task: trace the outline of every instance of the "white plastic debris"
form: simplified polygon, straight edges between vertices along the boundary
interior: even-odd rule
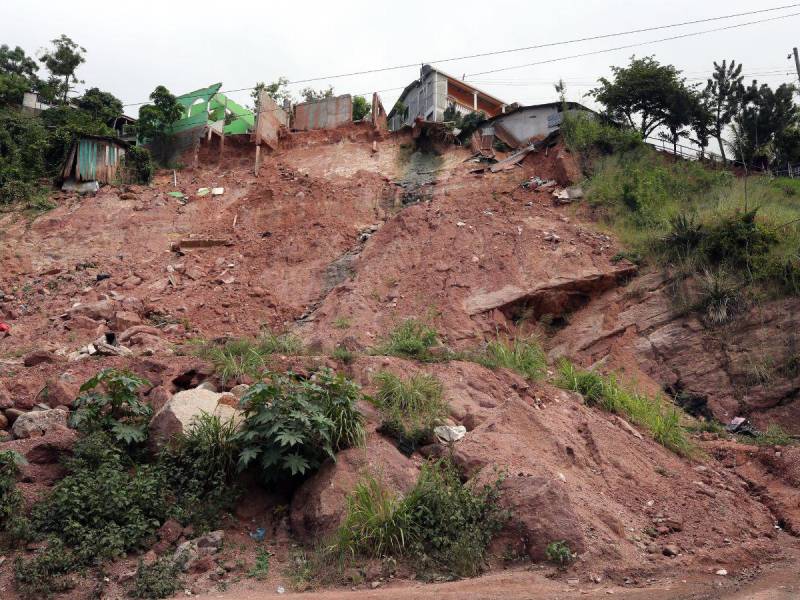
[[[212,196],[218,196],[223,194],[224,192],[224,187],[214,187],[216,188],[212,188],[211,192]]]
[[[716,571],[716,575],[721,576],[726,576],[728,573],[726,569],[720,569]]]
[[[466,434],[466,427],[458,425],[460,426],[437,426],[433,430],[439,442],[443,444],[448,444],[456,442],[462,439]]]

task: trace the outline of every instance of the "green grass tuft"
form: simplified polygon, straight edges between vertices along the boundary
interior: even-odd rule
[[[429,374],[416,374],[404,379],[388,372],[380,372],[373,379],[378,385],[378,391],[374,399],[381,413],[382,421],[382,430],[413,448],[420,444],[431,440],[433,428],[441,423],[447,417],[447,406],[442,397],[442,385],[438,378]]]
[[[676,406],[667,406],[662,399],[654,399],[635,391],[631,391],[622,387],[613,375],[603,376],[591,371],[580,370],[568,360],[562,360],[559,365],[559,376],[556,383],[562,388],[581,393],[589,406],[597,405],[607,411],[622,415],[632,422],[645,428],[655,441],[681,456],[693,456],[695,449],[680,421],[681,412]]]
[[[466,358],[491,369],[506,368],[510,369],[529,379],[536,380],[541,379],[546,374],[547,368],[546,356],[540,344],[533,338],[521,339],[515,339],[511,341],[499,339],[489,342],[481,350],[466,354]]]
[[[270,357],[274,354],[296,355],[305,352],[301,341],[296,337],[290,334],[275,334],[271,332],[264,332],[257,340],[241,339],[235,339],[228,341],[221,345],[205,343],[200,344],[196,354],[214,364],[217,374],[224,385],[231,381],[240,382],[246,377],[258,379],[268,367]]]
[[[429,361],[433,359],[430,349],[439,344],[438,334],[435,329],[415,319],[407,319],[389,333],[383,341],[375,350],[377,354],[397,356],[424,361]]]

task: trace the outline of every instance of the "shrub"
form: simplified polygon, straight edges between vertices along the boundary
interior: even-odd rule
[[[714,326],[721,325],[730,321],[743,306],[744,302],[737,285],[724,271],[713,272],[705,270],[699,279],[699,296],[695,306],[701,311],[707,324]]]
[[[149,150],[143,147],[137,146],[131,146],[126,151],[123,157],[122,162],[123,169],[127,172],[127,176],[131,181],[143,184],[149,184],[152,179],[155,169]]]
[[[779,425],[775,424],[770,424],[765,431],[754,437],[743,436],[739,436],[740,441],[751,442],[761,446],[783,446],[795,443],[795,439]]]
[[[567,146],[571,151],[585,155],[590,155],[593,151],[607,154],[625,152],[637,148],[643,144],[641,136],[637,131],[608,122],[599,117],[583,111],[565,111],[563,115],[563,120],[560,129]]]
[[[423,571],[443,571],[461,577],[474,576],[482,570],[486,548],[493,537],[503,526],[509,515],[498,506],[499,490],[502,476],[483,486],[463,484],[454,465],[447,458],[424,465],[416,485],[406,497],[402,499],[386,490],[375,477],[368,477],[358,484],[349,497],[347,514],[335,537],[335,542],[331,550],[343,557],[365,556],[374,558],[388,556],[409,558]]]
[[[511,369],[523,376],[534,380],[542,378],[546,373],[546,356],[539,343],[533,338],[517,339],[510,341],[498,339],[490,342],[479,352],[469,355],[472,360],[490,369],[505,368]]]
[[[430,360],[432,356],[430,350],[434,346],[438,344],[438,334],[436,330],[415,319],[407,319],[391,332],[377,349],[378,354],[392,355],[420,360]]]
[[[146,565],[140,560],[130,591],[130,595],[135,598],[146,599],[157,599],[168,598],[181,589],[182,585],[180,577],[180,571],[177,566],[171,559],[161,558],[150,565]]]
[[[734,214],[721,217],[708,231],[703,246],[703,250],[710,263],[716,265],[725,264],[737,269],[751,269],[755,259],[768,253],[771,247],[779,242],[775,233],[756,221],[757,209],[744,212],[735,212]]]
[[[562,540],[550,542],[545,549],[545,555],[548,561],[552,562],[563,568],[574,560],[574,555],[566,542]]]
[[[433,428],[441,423],[447,417],[447,406],[442,397],[442,384],[436,377],[429,374],[416,374],[403,379],[389,372],[381,372],[374,377],[379,387],[375,400],[380,410],[382,419],[381,429],[398,440],[405,449],[413,452],[417,445],[431,440]]]
[[[53,593],[62,593],[74,587],[74,583],[69,575],[78,563],[73,553],[57,538],[50,538],[47,543],[46,547],[41,550],[32,558],[27,560],[17,557],[14,564],[14,576],[17,589],[24,597],[37,600],[50,597]]]
[[[245,376],[257,379],[268,367],[269,358],[273,354],[300,354],[304,349],[299,339],[289,334],[275,334],[271,332],[265,332],[257,340],[237,339],[228,341],[221,346],[205,344],[200,347],[197,354],[213,363],[217,373],[224,385],[231,381],[241,382]]]
[[[117,557],[140,546],[156,531],[168,510],[168,490],[164,476],[156,467],[145,465],[132,468],[124,462],[125,456],[115,448],[106,434],[96,432],[75,444],[75,458],[68,463],[69,474],[55,485],[48,496],[32,508],[31,519],[33,530],[38,537],[55,536],[74,551],[76,564],[97,564]]]
[[[589,406],[598,405],[605,410],[622,415],[634,423],[647,429],[655,441],[676,453],[687,457],[694,453],[694,449],[687,436],[686,431],[680,423],[680,410],[674,406],[666,407],[661,399],[652,399],[643,394],[625,389],[617,381],[613,374],[605,377],[591,371],[582,371],[565,359],[559,365],[559,376],[556,383],[563,388],[581,393]]]
[[[190,521],[201,529],[210,528],[221,511],[229,509],[238,495],[238,490],[233,481],[236,470],[239,448],[236,422],[232,419],[223,422],[217,415],[202,414],[192,422],[189,432],[180,436],[164,449],[159,457],[159,463],[167,478],[174,498],[173,515],[184,521]]]
[[[340,376],[335,376],[324,370],[313,381],[301,381],[295,375],[268,374],[268,382],[253,385],[242,399],[246,417],[237,438],[242,447],[239,459],[239,468],[245,468],[257,459],[259,468],[265,480],[272,482],[283,479],[302,477],[318,469],[326,458],[334,458],[334,452],[360,442],[364,437],[363,418],[355,407],[360,394],[356,385]]]
[[[353,363],[357,355],[352,351],[343,346],[337,346],[333,351],[331,355],[334,359],[342,362],[343,364],[348,365]]]
[[[119,443],[130,444],[143,442],[147,435],[147,425],[152,414],[152,408],[138,399],[137,389],[149,382],[131,373],[114,369],[104,369],[82,385],[80,389],[80,394],[74,402],[75,411],[70,418],[71,426],[83,432],[104,431],[110,433]]]
[[[19,473],[19,466],[27,461],[17,451],[0,451],[0,531],[5,530],[15,516],[17,516],[22,506],[23,499],[21,494],[16,487],[16,480]]]

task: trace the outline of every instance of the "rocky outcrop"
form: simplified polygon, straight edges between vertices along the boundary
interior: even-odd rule
[[[589,365],[603,360],[608,368],[637,369],[641,377],[634,373],[628,374],[641,381],[648,378],[672,392],[690,412],[714,417],[726,423],[736,416],[747,416],[762,428],[775,421],[795,433],[800,433],[800,330],[800,299],[788,299],[764,303],[736,316],[729,324],[710,328],[695,314],[677,310],[671,296],[671,286],[660,274],[652,273],[634,280],[627,288],[612,291],[598,297],[570,318],[570,323],[551,340],[551,357],[565,355]]]
[[[336,460],[325,463],[319,471],[301,485],[292,499],[290,517],[292,530],[302,541],[311,542],[335,531],[345,515],[347,497],[364,475],[371,475],[376,477],[393,492],[404,493],[411,489],[416,482],[418,474],[418,464],[402,454],[388,441],[377,435],[373,435],[368,438],[365,448],[352,448],[337,454]]]
[[[53,409],[49,410],[38,410],[24,413],[17,418],[13,424],[12,431],[16,438],[27,438],[45,435],[49,431],[60,428],[67,428],[67,411],[60,409]]]
[[[180,392],[171,397],[154,416],[149,424],[149,442],[154,450],[158,449],[174,437],[182,433],[187,433],[200,415],[204,413],[217,416],[223,421],[234,420],[238,422],[242,418],[241,411],[225,403],[225,397],[231,394],[221,394],[202,388],[195,388]]]

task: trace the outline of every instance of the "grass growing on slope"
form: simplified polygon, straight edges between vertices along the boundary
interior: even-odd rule
[[[256,379],[267,369],[270,356],[274,354],[301,354],[304,350],[301,340],[290,334],[275,334],[271,332],[265,332],[258,338],[254,340],[246,339],[235,339],[228,341],[221,345],[213,344],[202,344],[197,351],[197,355],[213,363],[223,385],[231,381],[240,381],[245,377]]]
[[[422,573],[444,573],[461,577],[475,576],[482,570],[487,546],[506,521],[507,513],[498,506],[499,490],[503,476],[483,486],[462,483],[456,468],[447,458],[424,465],[414,488],[403,498],[387,490],[375,477],[368,477],[361,481],[349,497],[347,514],[335,537],[330,551],[346,559],[359,556],[373,558],[387,556],[410,559]]]
[[[431,349],[439,343],[438,333],[435,329],[416,319],[406,319],[386,336],[381,343],[375,350],[377,354],[397,356],[424,361],[429,361],[433,359]]]
[[[621,415],[647,430],[655,441],[681,456],[691,456],[695,449],[687,436],[687,432],[680,422],[681,411],[673,406],[668,406],[660,400],[651,398],[641,393],[624,388],[613,375],[603,376],[592,371],[581,370],[567,360],[562,360],[558,366],[559,374],[556,382],[560,387],[582,394],[587,404],[591,406],[598,406],[607,411]]]
[[[404,379],[388,372],[379,372],[374,379],[378,386],[378,391],[375,397],[375,401],[381,413],[382,421],[381,427],[387,433],[408,445],[411,450],[418,445],[431,439],[433,428],[441,423],[447,415],[447,407],[442,397],[442,384],[436,377],[429,374],[416,374]]]
[[[602,158],[595,165],[593,176],[588,186],[589,204],[619,237],[628,250],[641,255],[653,263],[670,267],[680,280],[698,281],[709,274],[724,279],[735,292],[739,300],[800,294],[800,193],[796,184],[786,179],[770,179],[765,176],[735,178],[727,171],[709,169],[697,161],[673,160],[644,146],[634,151]],[[690,308],[704,309],[702,296],[680,299]]]
[[[510,341],[499,338],[488,343],[478,351],[467,354],[466,358],[491,369],[504,368],[510,369],[529,379],[541,379],[546,373],[547,363],[545,354],[540,344],[534,338],[516,339]]]

